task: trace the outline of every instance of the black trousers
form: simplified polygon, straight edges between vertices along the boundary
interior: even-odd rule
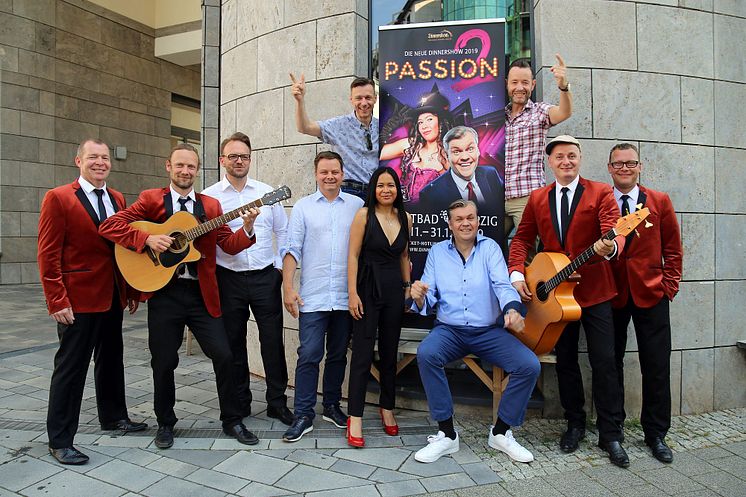
[[[118,293],[115,289],[111,308],[107,312],[93,313],[75,313],[73,325],[57,324],[59,347],[54,359],[54,369],[51,379],[47,420],[47,429],[50,448],[62,448],[72,446],[74,437],[77,431],[84,386],[92,355],[94,360],[94,375],[99,422],[103,424],[128,418],[125,396],[122,329],[123,312],[120,308]]]
[[[584,395],[583,382],[578,361],[578,344],[580,323],[585,331],[592,374],[592,393],[597,415],[597,427],[600,441],[621,441],[623,437],[623,392],[620,387],[616,368],[614,348],[615,340],[611,305],[609,301],[582,308],[581,320],[568,324],[557,343],[555,349],[557,357],[556,367],[561,404],[570,427],[585,428],[586,414],[584,408]]]
[[[271,265],[266,268],[254,271],[237,272],[218,266],[217,273],[224,324],[233,355],[235,379],[238,391],[239,406],[247,413],[252,399],[249,382],[249,370],[247,350],[247,321],[253,311],[258,329],[261,354],[265,372],[266,386],[266,401],[269,406],[278,407],[286,407],[287,400],[286,391],[288,383],[288,375],[283,337],[283,323],[281,285],[282,277],[280,272]]]
[[[154,383],[154,405],[156,417],[159,425],[173,426],[178,420],[174,412],[175,398],[174,372],[179,362],[178,351],[183,341],[184,329],[187,325],[207,357],[211,359],[216,377],[217,391],[221,413],[220,418],[225,429],[240,422],[242,418],[237,398],[235,381],[232,366],[233,357],[224,328],[222,318],[215,318],[209,315],[201,295],[198,281],[176,278],[150,298],[148,306],[148,317],[149,345]]]
[[[670,427],[671,417],[670,365],[671,345],[671,335],[669,305],[669,300],[665,296],[652,308],[638,308],[630,298],[627,305],[623,308],[613,310],[616,345],[614,350],[620,391],[624,392],[624,377],[623,362],[627,340],[627,329],[631,317],[635,328],[642,379],[642,398],[641,423],[646,437],[665,437]],[[622,423],[625,416],[622,396]]]
[[[404,302],[403,289],[387,287],[378,300],[367,299],[363,303],[364,316],[361,320],[353,322],[348,398],[348,412],[350,416],[362,417],[363,413],[368,380],[373,359],[376,334],[378,339],[380,385],[379,406],[387,411],[395,408],[395,382],[398,345],[400,336]],[[400,274],[396,274],[397,283],[401,280]]]

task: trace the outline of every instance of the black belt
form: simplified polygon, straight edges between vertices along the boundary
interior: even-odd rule
[[[263,268],[255,270],[235,271],[224,267],[219,265],[217,267],[222,270],[230,271],[239,274],[250,275],[263,273],[275,268],[273,264],[269,264],[269,265]]]
[[[346,188],[354,188],[358,189],[363,190],[367,187],[367,184],[361,182],[356,180],[343,180],[341,184],[341,187]]]

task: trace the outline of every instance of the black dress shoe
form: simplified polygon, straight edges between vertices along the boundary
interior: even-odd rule
[[[673,455],[671,449],[667,445],[662,437],[646,437],[645,440],[646,445],[650,447],[654,457],[661,462],[666,463],[671,463],[673,459]]]
[[[120,431],[125,433],[130,432],[136,432],[145,430],[148,426],[146,423],[138,422],[133,422],[129,418],[107,423],[101,423],[101,429],[107,431]]]
[[[246,445],[256,445],[259,441],[258,437],[248,430],[243,423],[239,423],[228,428],[224,428],[223,431],[225,434],[230,436],[234,438],[239,442]]]
[[[609,458],[612,463],[620,467],[625,468],[629,467],[629,458],[619,441],[611,441],[605,442],[599,441],[598,446],[609,454]]]
[[[331,423],[335,425],[336,427],[346,429],[348,416],[344,414],[338,404],[336,404],[329,407],[325,407],[323,411],[322,419]]]
[[[267,409],[267,415],[268,417],[277,419],[286,425],[291,426],[295,419],[295,417],[293,414],[286,406],[282,406],[278,407],[269,406]]]
[[[169,448],[173,446],[174,440],[173,427],[168,425],[159,426],[155,439],[155,446],[161,449],[165,449]]]
[[[283,435],[283,440],[287,442],[294,442],[301,439],[303,435],[313,430],[313,422],[311,418],[307,416],[301,416],[296,418],[290,427]]]
[[[81,465],[87,463],[89,459],[89,457],[70,445],[70,447],[54,449],[56,448],[49,447],[50,454],[60,463],[66,465]]]
[[[582,428],[573,427],[569,427],[565,433],[562,436],[560,440],[560,448],[563,452],[567,453],[571,453],[577,450],[579,446],[579,441],[585,437],[585,430]]]

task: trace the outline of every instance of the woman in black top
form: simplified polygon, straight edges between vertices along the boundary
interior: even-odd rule
[[[348,444],[357,447],[365,446],[362,434],[362,419],[367,383],[373,358],[375,338],[378,331],[378,342],[380,381],[379,413],[386,433],[390,435],[398,435],[398,426],[393,414],[395,391],[396,359],[405,299],[409,297],[410,283],[410,265],[408,248],[411,219],[404,209],[400,183],[394,170],[386,167],[375,171],[369,184],[366,204],[356,214],[351,227],[349,244],[348,275],[349,309],[354,319],[352,339],[352,356],[350,366],[349,395]]]

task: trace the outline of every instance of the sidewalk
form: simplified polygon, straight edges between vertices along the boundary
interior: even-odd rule
[[[221,434],[212,366],[199,350],[191,357],[183,355],[177,373],[177,437],[173,449],[160,450],[151,445],[155,430],[146,324],[146,306],[125,319],[125,356],[128,404],[133,419],[150,423],[148,432],[119,436],[103,432],[98,427],[91,369],[85,391],[76,445],[92,458],[86,466],[60,466],[47,453],[45,422],[49,382],[56,345],[56,330],[45,310],[40,285],[0,286],[0,496],[116,496],[183,497],[304,495],[311,496],[397,496],[423,494],[438,496],[666,496],[746,496],[746,408],[675,418],[668,440],[674,452],[674,463],[666,466],[652,458],[643,443],[639,424],[629,423],[624,434],[631,465],[627,470],[612,466],[603,452],[595,446],[596,434],[592,429],[576,454],[561,454],[557,442],[565,423],[560,420],[529,419],[515,437],[536,455],[533,464],[517,464],[486,445],[489,418],[457,417],[462,450],[429,465],[414,462],[413,453],[425,444],[427,435],[438,431],[424,412],[397,410],[401,436],[385,436],[373,407],[366,409],[366,449],[348,449],[342,431],[316,417],[315,430],[293,445],[279,440],[286,426],[265,416],[264,380],[252,380],[252,416],[245,419],[246,426],[260,437],[260,444],[250,449]]]

